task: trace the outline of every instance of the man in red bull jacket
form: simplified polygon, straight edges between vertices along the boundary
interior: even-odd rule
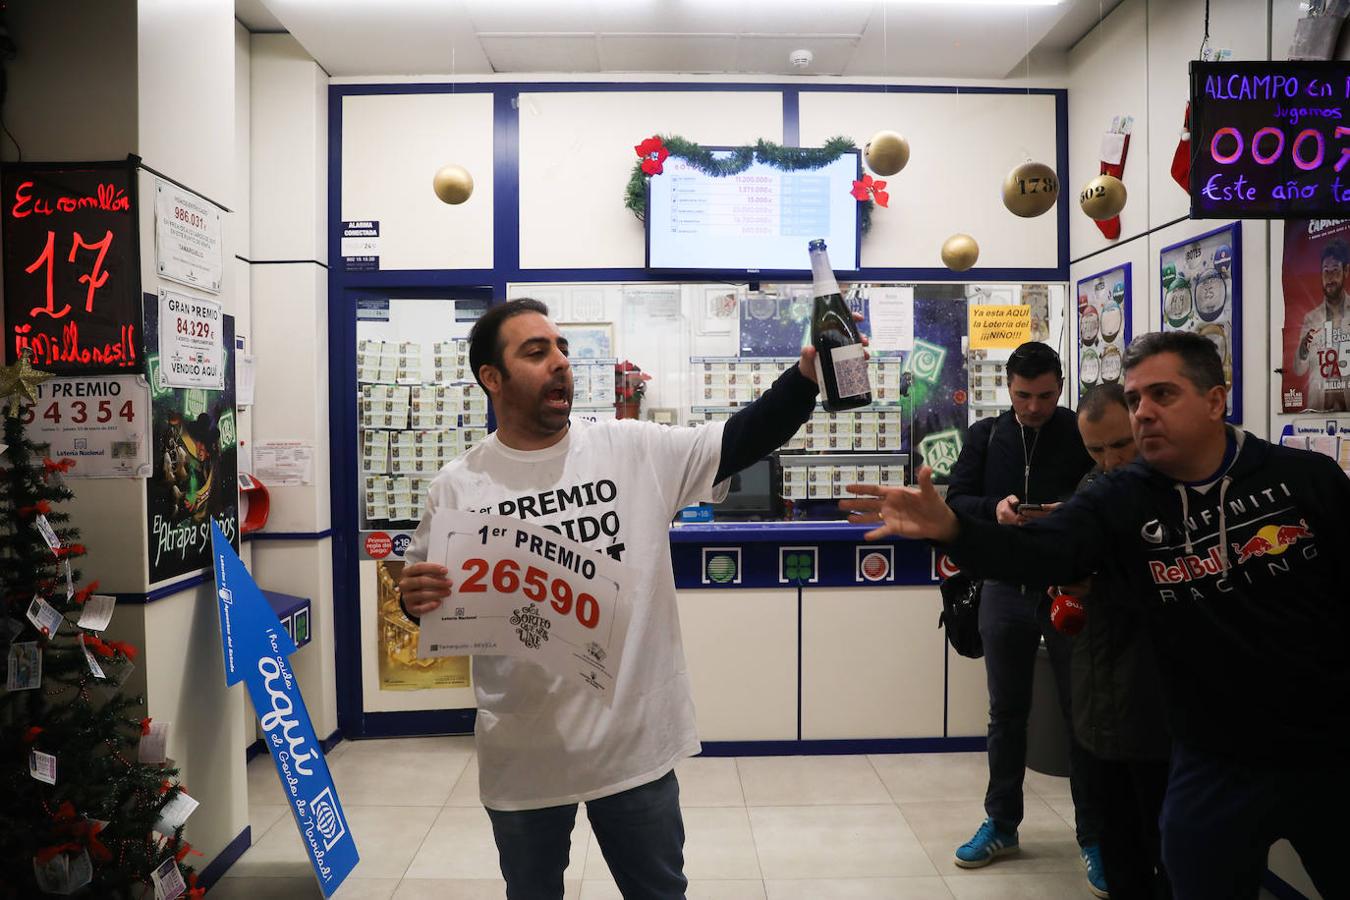
[[[1126,398],[1142,460],[1104,475],[1046,519],[1007,529],[954,512],[939,498],[925,469],[915,489],[852,486],[863,499],[843,502],[857,521],[883,521],[868,537],[898,535],[938,540],[965,571],[1012,580],[1049,577],[1061,583],[1075,582],[1109,558],[1120,564],[1144,610],[1160,667],[1175,746],[1162,819],[1163,857],[1177,900],[1245,900],[1257,897],[1272,842],[1290,840],[1323,897],[1350,897],[1350,869],[1344,865],[1340,825],[1350,802],[1350,606],[1346,585],[1350,583],[1350,482],[1333,461],[1322,455],[1277,446],[1225,425],[1227,393],[1218,352],[1206,338],[1185,332],[1145,334],[1132,343],[1125,358]]]

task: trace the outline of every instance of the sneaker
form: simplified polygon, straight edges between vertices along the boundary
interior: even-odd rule
[[[1015,831],[1011,833],[1000,833],[991,817],[986,819],[971,839],[955,851],[955,864],[963,868],[976,868],[986,866],[1000,856],[1013,854],[1019,851],[1018,837]]]
[[[1105,877],[1100,845],[1095,843],[1083,846],[1080,850],[1080,856],[1086,870],[1088,883],[1092,894],[1099,898],[1109,898],[1110,895]]]

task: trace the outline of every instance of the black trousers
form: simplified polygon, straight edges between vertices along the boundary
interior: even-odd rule
[[[1104,820],[1101,846],[1106,879],[1113,900],[1171,900],[1172,892],[1161,862],[1160,818],[1168,782],[1169,766],[1168,761],[1119,761],[1099,759],[1101,801]]]

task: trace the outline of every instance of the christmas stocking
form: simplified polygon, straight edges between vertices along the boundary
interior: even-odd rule
[[[1184,124],[1177,147],[1176,147],[1170,169],[1171,175],[1180,186],[1189,193],[1190,162],[1191,146],[1190,105],[1188,101],[1185,112]]]
[[[1121,178],[1128,152],[1130,123],[1128,119],[1123,123],[1118,119],[1113,123],[1112,130],[1102,136],[1100,174]],[[1119,215],[1103,220],[1096,220],[1097,227],[1107,239],[1114,240],[1119,238],[1121,231]]]

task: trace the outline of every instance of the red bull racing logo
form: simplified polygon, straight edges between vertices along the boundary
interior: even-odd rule
[[[1310,539],[1314,536],[1304,519],[1297,525],[1266,525],[1245,543],[1233,543],[1229,565],[1239,566],[1254,558],[1279,556],[1302,539]],[[1172,564],[1158,560],[1150,561],[1151,574],[1155,585],[1176,584],[1223,574],[1225,568],[1220,548],[1214,545],[1204,556],[1193,554],[1177,557]]]
[[[1299,525],[1269,525],[1262,528],[1244,544],[1233,543],[1232,547],[1236,558],[1233,564],[1240,565],[1251,559],[1268,555],[1275,556],[1282,554],[1301,539],[1314,537],[1305,520],[1300,520]]]

